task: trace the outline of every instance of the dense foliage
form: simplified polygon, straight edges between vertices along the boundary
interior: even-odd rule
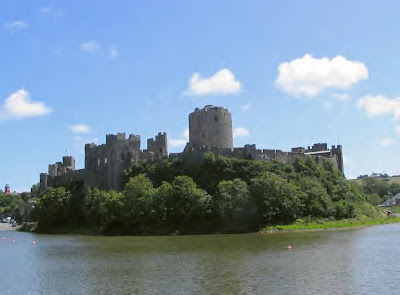
[[[364,215],[374,216],[377,212],[363,194],[337,171],[329,161],[320,166],[310,157],[306,159],[297,158],[291,165],[273,161],[259,161],[234,159],[216,156],[211,152],[204,156],[202,163],[195,165],[176,159],[171,161],[165,160],[152,164],[145,162],[136,163],[125,176],[125,184],[123,192],[101,191],[96,188],[85,188],[79,183],[66,188],[50,188],[40,196],[35,213],[38,223],[38,230],[48,232],[61,227],[94,229],[101,233],[112,234],[154,234],[255,231],[265,225],[282,224],[289,224],[300,218],[331,219],[351,218]]]
[[[18,208],[20,201],[21,203],[22,198],[20,195],[10,194],[0,194],[0,213],[4,213],[6,216],[10,216],[17,217],[18,213]]]
[[[366,177],[361,180],[361,183],[356,182],[356,184],[361,191],[368,197],[372,204],[376,205],[380,204],[388,199],[394,195],[400,193],[400,182],[393,181],[389,181],[391,178],[380,178]]]

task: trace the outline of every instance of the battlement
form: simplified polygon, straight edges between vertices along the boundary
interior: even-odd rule
[[[48,166],[48,173],[40,173],[40,184],[41,190],[47,188],[47,184],[52,185],[58,185],[70,181],[83,181],[86,186],[109,190],[111,189],[122,190],[122,177],[125,171],[132,168],[133,163],[140,161],[158,161],[165,158],[174,159],[182,159],[194,164],[201,162],[205,153],[211,152],[216,155],[239,159],[246,159],[270,161],[275,160],[285,163],[290,163],[298,157],[311,157],[320,164],[331,160],[339,170],[343,173],[342,145],[332,145],[330,150],[326,143],[316,143],[307,148],[301,147],[294,147],[288,152],[277,149],[257,149],[256,144],[247,144],[242,147],[233,148],[232,116],[228,109],[211,105],[207,105],[201,109],[197,108],[189,115],[189,140],[183,152],[168,154],[167,134],[161,131],[153,138],[147,139],[147,147],[143,152],[140,148],[141,139],[139,135],[129,134],[128,140],[125,133],[107,134],[105,144],[98,145],[94,143],[85,143],[85,168],[81,170],[75,170],[75,159],[70,156],[64,156],[61,162],[57,162]]]
[[[305,153],[305,148],[303,147],[295,147],[291,149],[291,151],[292,153],[303,154]]]
[[[115,134],[107,134],[106,137],[106,144],[111,144],[118,141],[122,141],[126,140],[126,134],[124,133],[119,133]]]
[[[313,152],[326,151],[328,150],[327,145],[327,143],[314,143],[312,147],[308,146],[308,149],[304,152]]]
[[[86,151],[93,148],[97,147],[97,144],[93,143],[86,143],[85,146],[85,151]]]
[[[131,141],[139,142],[139,144],[141,140],[140,135],[130,134],[128,140]]]
[[[228,109],[222,108],[224,107],[219,107],[212,105],[207,105],[202,108],[203,109],[196,108],[194,112],[196,113],[197,112],[225,112],[229,114],[229,116],[231,115]]]

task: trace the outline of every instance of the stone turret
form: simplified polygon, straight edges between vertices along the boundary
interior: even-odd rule
[[[48,185],[48,174],[46,173],[40,173],[40,181],[39,192],[43,192],[47,189]]]
[[[160,157],[164,157],[168,155],[167,135],[165,132],[161,133],[160,131],[155,137],[155,139],[151,138],[147,139],[147,150],[143,151],[145,152],[151,152],[155,155],[159,156]]]
[[[196,108],[189,116],[189,148],[207,146],[211,147],[228,148],[233,149],[232,118],[231,113],[225,108],[208,105],[201,109]]]

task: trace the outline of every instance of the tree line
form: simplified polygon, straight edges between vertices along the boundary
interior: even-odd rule
[[[289,224],[301,218],[324,219],[334,220],[365,216],[376,216],[377,211],[371,204],[368,197],[359,189],[344,178],[331,162],[327,161],[322,165],[318,165],[311,157],[295,159],[291,165],[276,161],[259,161],[228,158],[207,153],[198,165],[193,165],[180,159],[164,160],[154,163],[138,162],[124,176],[124,188],[123,192],[109,191],[102,191],[96,188],[84,188],[82,183],[74,183],[66,187],[50,188],[41,194],[32,216],[37,220],[37,230],[43,232],[51,232],[61,228],[69,230],[79,228],[87,228],[103,234],[154,234],[236,232],[255,231],[266,225]]]
[[[355,182],[358,187],[370,200],[372,204],[377,205],[382,203],[390,198],[396,194],[400,193],[400,182],[396,182],[394,181],[390,182],[388,178],[380,178],[366,177],[361,180],[361,183]]]

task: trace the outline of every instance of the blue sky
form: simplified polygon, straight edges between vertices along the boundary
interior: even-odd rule
[[[48,164],[58,161],[67,153],[76,157],[78,169],[84,166],[84,142],[104,143],[106,134],[120,132],[140,134],[143,149],[147,139],[162,131],[168,132],[170,152],[182,151],[186,139],[188,114],[197,107],[212,104],[228,108],[232,113],[235,132],[234,146],[254,143],[260,148],[275,148],[289,151],[293,146],[307,146],[317,142],[326,142],[330,145],[342,144],[345,158],[345,173],[348,178],[373,172],[400,174],[400,165],[397,157],[400,144],[400,57],[400,21],[398,17],[399,1],[127,1],[39,1],[1,0],[0,5],[0,127],[2,137],[0,175],[0,187],[9,182],[13,191],[29,190],[31,185],[39,181],[39,173],[47,171]]]

